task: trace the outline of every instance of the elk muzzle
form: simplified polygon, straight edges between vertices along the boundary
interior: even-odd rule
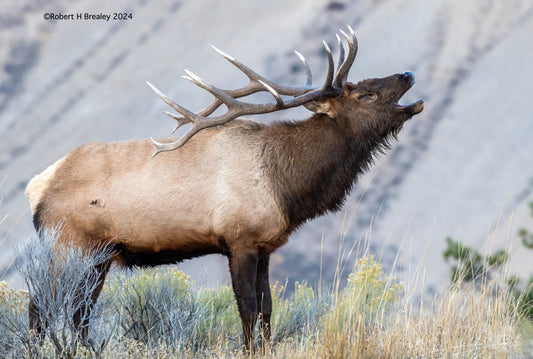
[[[400,105],[397,101],[394,105],[395,109],[408,115],[413,116],[419,113],[423,110],[424,106],[424,100],[419,100],[415,102],[407,105]],[[399,97],[398,102],[404,94],[415,84],[415,77],[413,73],[408,71],[398,75],[399,79],[403,82],[405,87]]]

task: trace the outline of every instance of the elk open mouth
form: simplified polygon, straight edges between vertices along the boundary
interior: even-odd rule
[[[415,115],[419,113],[423,110],[424,106],[424,100],[419,100],[415,102],[407,105],[400,105],[397,101],[394,105],[395,109],[411,116]],[[415,78],[413,73],[409,72],[406,72],[400,75],[399,75],[402,80],[406,81],[407,85],[404,91],[400,94],[398,102],[403,96],[415,83]]]

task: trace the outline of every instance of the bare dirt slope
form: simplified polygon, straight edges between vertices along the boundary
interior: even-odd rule
[[[317,85],[322,80],[326,64],[320,41],[325,40],[334,47],[336,30],[350,23],[357,33],[360,47],[356,62],[349,77],[351,81],[411,70],[417,75],[417,83],[405,100],[426,99],[426,110],[406,125],[398,143],[360,182],[346,203],[345,211],[313,221],[299,231],[274,259],[273,276],[281,280],[314,280],[320,276],[320,256],[324,258],[322,279],[332,279],[341,241],[347,250],[355,243],[358,249],[380,255],[389,269],[396,260],[401,271],[412,274],[425,261],[425,281],[435,288],[445,285],[448,268],[441,258],[445,237],[449,235],[480,247],[489,239],[492,247],[515,244],[513,270],[525,275],[533,271],[532,255],[517,245],[516,229],[531,222],[525,204],[533,198],[533,168],[530,164],[533,151],[530,79],[533,75],[533,44],[528,37],[533,33],[533,3],[526,1],[494,1],[422,0],[285,1],[253,2],[227,1],[114,1],[28,1],[4,1],[0,7],[0,187],[0,220],[7,215],[0,227],[0,279],[14,279],[11,265],[13,247],[33,231],[24,188],[29,179],[69,151],[85,142],[166,136],[174,124],[161,113],[166,107],[144,83],[148,79],[171,97],[196,111],[208,102],[209,97],[179,77],[184,67],[227,89],[244,84],[246,80],[208,46],[214,44],[274,80],[290,84],[300,84],[304,77],[292,50],[296,49],[305,54],[314,70]],[[212,285],[226,279],[224,259],[215,257],[187,262],[181,266],[199,282]],[[122,21],[45,21],[42,16],[46,13],[133,13],[133,19]],[[308,114],[304,109],[283,113],[283,118],[303,118]],[[266,121],[279,115],[261,117]]]

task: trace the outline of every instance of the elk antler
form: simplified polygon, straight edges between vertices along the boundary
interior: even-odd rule
[[[187,70],[184,78],[211,93],[215,98],[211,104],[196,114],[175,103],[151,84],[146,82],[162,100],[183,116],[181,117],[169,112],[164,112],[176,120],[177,124],[173,132],[185,124],[192,123],[192,129],[176,141],[171,143],[161,143],[151,139],[156,147],[153,157],[162,152],[177,149],[189,140],[194,134],[203,129],[223,124],[244,115],[262,114],[300,106],[322,98],[339,96],[343,91],[343,86],[357,53],[357,41],[354,31],[348,26],[350,35],[340,30],[348,45],[348,54],[344,59],[344,49],[340,38],[337,34],[340,50],[338,67],[335,75],[333,59],[329,46],[323,41],[324,47],[328,57],[328,73],[324,85],[318,88],[311,87],[312,79],[311,71],[304,57],[299,53],[295,51],[305,69],[307,78],[305,87],[290,87],[277,84],[268,80],[237,60],[213,46],[218,53],[244,73],[250,80],[249,84],[239,89],[229,90],[219,89]],[[277,103],[261,104],[251,104],[236,100],[260,91],[268,91],[275,99]],[[227,105],[227,112],[221,116],[207,117],[223,104]],[[280,96],[282,95],[295,97],[291,99],[285,99]]]

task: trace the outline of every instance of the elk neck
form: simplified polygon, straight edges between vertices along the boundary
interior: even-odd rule
[[[271,182],[277,199],[289,222],[288,232],[290,233],[308,220],[328,212],[340,209],[358,176],[368,168],[372,161],[373,154],[382,150],[384,145],[380,137],[367,134],[362,128],[355,130],[342,125],[342,121],[320,114],[316,114],[306,120],[299,122],[280,122],[265,128],[264,145],[263,150],[264,168]]]

